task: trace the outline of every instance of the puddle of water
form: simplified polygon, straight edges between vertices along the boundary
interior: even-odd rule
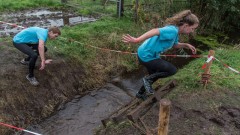
[[[55,26],[60,27],[67,25],[71,25],[70,26],[82,23],[92,22],[97,20],[96,18],[90,17],[79,16],[73,12],[59,11],[53,11],[46,9],[39,9],[41,10],[24,11],[26,12],[16,13],[4,14],[0,16],[1,20],[9,23],[17,24],[24,27],[39,26],[37,27],[47,28],[51,26]],[[23,28],[14,27],[10,25],[0,23],[0,37],[6,36],[10,36],[15,34],[21,31],[22,29]]]

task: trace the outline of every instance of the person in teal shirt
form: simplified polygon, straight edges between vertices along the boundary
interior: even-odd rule
[[[28,55],[28,57],[22,60],[21,61],[22,64],[29,65],[29,73],[26,77],[30,82],[31,84],[35,86],[39,85],[39,83],[35,77],[34,74],[34,69],[36,61],[37,61],[38,55],[40,55],[41,61],[41,66],[39,69],[39,70],[43,70],[45,68],[45,64],[47,64],[51,62],[51,60],[46,60],[45,57],[45,53],[47,50],[46,46],[45,48],[45,43],[49,37],[49,39],[54,39],[60,35],[62,35],[61,34],[60,30],[56,27],[51,27],[48,29],[46,29],[38,27],[30,27],[23,30],[14,36],[13,41],[13,45],[24,54]]]
[[[179,34],[189,34],[193,32],[198,27],[199,23],[198,17],[189,10],[185,10],[178,13],[172,17],[166,20],[167,25],[161,28],[156,28],[151,30],[136,38],[128,34],[122,36],[122,41],[126,43],[138,43],[143,42],[139,47],[137,53],[139,62],[146,67],[149,74],[143,78],[143,86],[136,95],[136,97],[144,99],[146,98],[146,95],[150,95],[155,93],[152,87],[153,83],[160,78],[164,78],[175,74],[177,71],[176,67],[172,64],[160,58],[160,54],[167,51],[168,49],[175,48],[187,48],[191,50],[193,54],[197,53],[195,47],[187,43],[181,43],[177,40],[179,40]]]

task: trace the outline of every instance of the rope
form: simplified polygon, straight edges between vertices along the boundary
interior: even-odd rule
[[[43,134],[36,133],[22,128],[17,127],[7,124],[0,122],[0,125],[11,128],[21,131],[27,132],[35,135],[41,135]]]
[[[240,72],[237,70],[231,67],[224,63],[220,60],[216,58],[213,58],[219,62],[225,67],[236,73],[240,74]]]
[[[5,21],[0,21],[0,23],[9,25],[14,27],[18,27],[24,29],[27,27],[20,26],[16,24],[4,22]]]
[[[202,67],[202,69],[206,68],[207,63],[211,62],[213,60],[217,60],[219,62],[225,67],[238,74],[240,74],[240,72],[237,70],[231,67],[220,60],[213,56],[210,56]]]

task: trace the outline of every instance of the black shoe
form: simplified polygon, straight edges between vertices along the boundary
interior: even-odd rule
[[[153,95],[154,93],[154,91],[151,85],[153,84],[150,82],[144,77],[143,80],[143,84],[146,91],[148,95]]]
[[[140,92],[137,92],[136,97],[140,99],[145,100],[147,99],[147,95],[145,93],[141,94],[138,93]]]
[[[23,59],[19,62],[24,65],[28,65],[29,63],[29,61],[25,61],[25,59]]]

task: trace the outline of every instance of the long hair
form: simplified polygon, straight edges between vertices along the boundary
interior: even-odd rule
[[[199,21],[197,16],[193,14],[192,14],[190,10],[186,10],[182,11],[174,15],[173,17],[169,18],[166,19],[166,24],[171,25],[181,26],[185,23],[186,23],[191,26],[191,25],[198,24],[199,24]]]

